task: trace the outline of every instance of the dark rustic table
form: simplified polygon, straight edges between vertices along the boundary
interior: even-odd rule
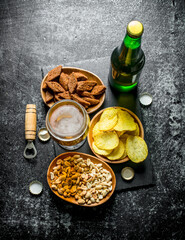
[[[0,24],[1,92],[0,96],[1,110],[1,149],[0,188],[1,195],[0,204],[0,239],[72,239],[76,240],[89,239],[97,240],[104,239],[108,240],[115,239],[184,239],[185,231],[183,222],[185,202],[185,175],[184,120],[185,93],[184,74],[184,50],[185,6],[184,1],[177,0],[165,1],[130,0],[94,1],[34,0],[1,0],[0,5],[0,12],[1,20]],[[143,35],[142,46],[146,56],[146,63],[138,87],[138,93],[149,92],[153,97],[153,104],[147,108],[140,108],[140,113],[150,151],[150,160],[153,166],[155,180],[155,184],[116,192],[108,202],[96,208],[85,208],[74,206],[59,199],[52,193],[47,184],[46,177],[47,168],[56,154],[56,147],[52,139],[44,145],[37,137],[35,143],[38,153],[37,158],[28,161],[22,156],[26,143],[24,136],[24,117],[26,104],[32,103],[37,105],[37,129],[43,126],[48,109],[43,102],[40,93],[40,85],[44,74],[49,70],[58,65],[80,67],[95,72],[107,85],[107,78],[109,67],[109,59],[112,51],[124,38],[127,23],[134,19],[138,19],[143,23],[145,30]],[[37,197],[31,195],[28,190],[29,183],[36,179],[43,183],[43,193]],[[104,106],[111,106],[114,102],[107,93]],[[125,98],[119,98],[118,105],[124,102]]]

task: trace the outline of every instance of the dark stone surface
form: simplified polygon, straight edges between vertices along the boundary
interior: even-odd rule
[[[184,1],[162,1],[112,0],[77,1],[11,0],[1,0],[0,5],[0,26],[1,92],[0,96],[1,106],[1,149],[0,188],[1,195],[0,220],[0,239],[98,239],[184,239],[185,231],[183,222],[185,202],[184,116],[185,96],[184,71],[184,48],[185,6]],[[153,104],[148,108],[142,108],[141,112],[146,135],[148,139],[151,158],[155,172],[156,183],[154,187],[118,192],[106,203],[98,208],[87,209],[71,205],[60,200],[49,190],[46,180],[46,172],[49,164],[55,155],[53,140],[45,144],[36,139],[35,144],[38,151],[37,157],[30,161],[24,159],[23,152],[26,143],[24,139],[24,117],[26,104],[34,102],[37,106],[38,128],[43,126],[47,110],[40,96],[40,85],[44,68],[51,68],[60,64],[67,65],[74,65],[85,68],[92,61],[96,66],[96,62],[105,61],[103,73],[108,72],[107,58],[109,58],[113,48],[120,44],[124,36],[127,23],[134,18],[143,22],[145,29],[142,46],[146,56],[146,62],[138,88],[139,92],[149,91],[153,96]],[[38,197],[30,196],[28,189],[29,183],[35,179],[40,180],[44,186],[42,195]],[[108,77],[103,74],[102,79]],[[109,101],[108,95],[105,101]]]

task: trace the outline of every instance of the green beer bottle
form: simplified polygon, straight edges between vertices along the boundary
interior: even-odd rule
[[[108,78],[111,86],[120,92],[126,92],[130,91],[136,87],[139,78],[143,67],[145,63],[145,57],[144,53],[141,48],[141,39],[143,31],[143,25],[138,21],[132,21],[128,24],[127,28],[127,32],[125,36],[124,40],[120,47],[115,48],[111,56],[111,64]]]

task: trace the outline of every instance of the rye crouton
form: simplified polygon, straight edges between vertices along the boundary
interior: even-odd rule
[[[68,91],[68,87],[69,77],[68,75],[62,72],[60,75],[59,82],[66,91]]]
[[[79,72],[74,72],[75,78],[76,76],[77,81],[86,81],[88,78],[83,74]]]
[[[84,100],[90,103],[90,105],[97,105],[100,101],[100,100],[86,97],[83,97]]]
[[[88,91],[92,90],[92,88],[98,83],[95,81],[80,81],[82,82],[78,82],[77,91]]]
[[[48,87],[46,82],[44,80],[42,87],[43,92],[44,91],[48,90]]]
[[[71,99],[71,97],[69,91],[67,91],[60,93],[56,94],[55,98],[64,99]]]
[[[95,96],[102,94],[105,92],[106,88],[104,85],[98,85],[96,86],[92,89],[91,94]]]
[[[82,105],[86,108],[88,108],[90,105],[91,104],[80,97],[79,98],[78,94],[74,93],[76,94],[71,94],[72,99],[76,101]]]
[[[77,80],[74,74],[75,73],[71,73],[69,77],[68,85],[69,91],[70,93],[74,93],[76,89],[77,85]]]
[[[52,93],[48,91],[46,91],[45,95],[45,99],[46,103],[51,102],[49,101],[53,100],[54,97]]]
[[[84,97],[93,98],[95,97],[89,92],[87,91],[80,92],[79,90],[79,95]]]
[[[56,93],[57,92],[64,92],[65,90],[64,89],[59,83],[55,82],[47,82],[47,86],[54,92]]]
[[[62,70],[62,66],[61,65],[57,66],[57,67],[53,69],[48,72],[47,81],[51,81],[55,79],[60,76]]]

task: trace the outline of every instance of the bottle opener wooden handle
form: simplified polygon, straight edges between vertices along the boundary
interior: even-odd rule
[[[37,154],[37,151],[33,143],[33,139],[34,141],[36,137],[36,125],[37,121],[36,112],[36,105],[34,104],[27,104],[26,108],[25,119],[25,138],[28,142],[25,149],[23,154],[25,158],[30,159],[34,158]]]
[[[34,104],[27,104],[26,108],[25,121],[25,139],[28,140],[35,140],[36,136],[36,125],[37,121],[36,114],[36,105]]]

